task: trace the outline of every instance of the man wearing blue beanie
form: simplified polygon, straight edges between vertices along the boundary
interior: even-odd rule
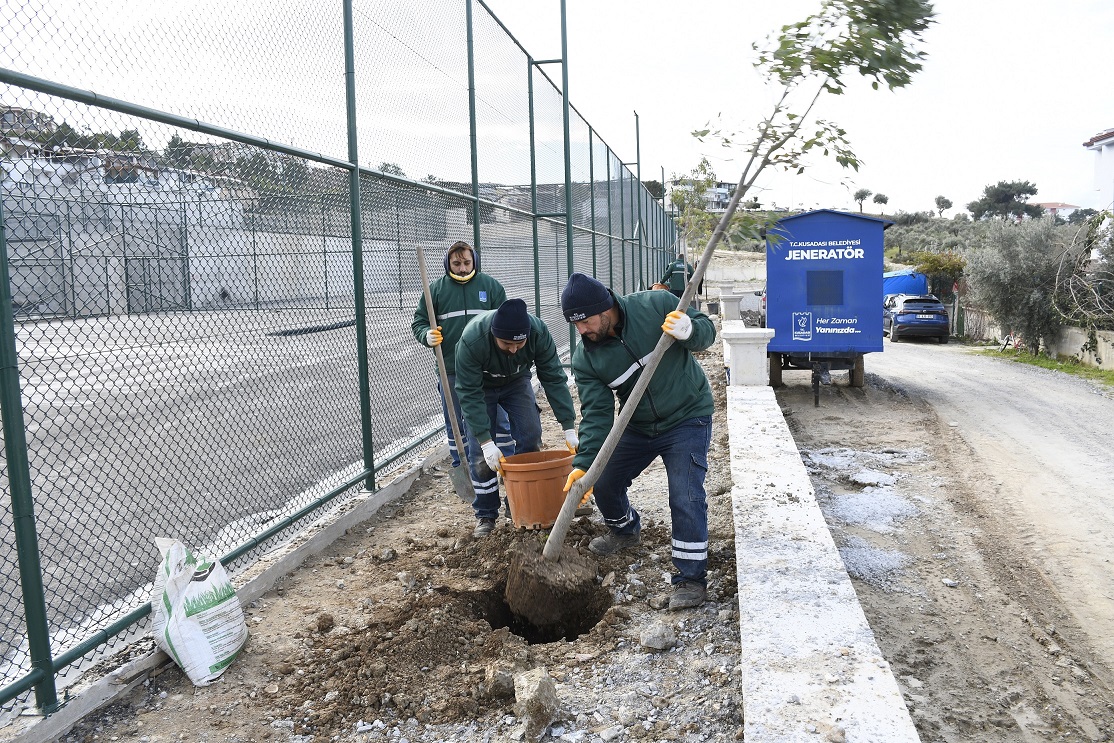
[[[565,436],[567,448],[575,452],[578,443],[575,427],[575,409],[554,340],[542,320],[529,314],[524,300],[511,298],[505,301],[495,310],[480,314],[467,325],[456,350],[456,389],[470,436],[468,448],[473,469],[490,470],[490,477],[477,488],[473,507],[478,523],[474,532],[475,537],[485,536],[494,529],[499,510],[498,471],[503,454],[492,439],[492,423],[499,407],[507,411],[516,454],[537,451],[541,448],[541,421],[531,381],[531,367],[536,368],[536,373]]]
[[[640,515],[629,503],[628,486],[660,455],[667,472],[672,535],[673,591],[669,604],[672,611],[697,606],[705,602],[708,541],[706,493],[704,487],[714,405],[709,381],[691,352],[707,349],[716,338],[712,320],[698,310],[676,311],[676,297],[664,291],[643,291],[619,297],[594,278],[574,272],[561,296],[561,307],[567,321],[574,324],[583,341],[573,353],[572,366],[581,404],[580,443],[565,490],[569,490],[592,464],[614,423],[615,397],[624,407],[646,362],[664,331],[675,338],[663,357],[594,488],[595,501],[609,532],[590,541],[589,550],[602,556],[640,545]]]

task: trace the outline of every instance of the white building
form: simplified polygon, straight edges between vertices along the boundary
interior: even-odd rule
[[[725,212],[732,195],[737,184],[733,182],[716,182],[708,187],[704,195],[707,211],[714,213],[721,213]],[[691,191],[692,187],[691,179],[676,179],[669,182],[670,191],[677,190],[686,190]],[[672,203],[671,196],[669,200]]]
[[[1095,152],[1095,187],[1099,192],[1098,204],[1100,209],[1111,209],[1114,204],[1114,129],[1107,129],[1084,142],[1083,146]]]

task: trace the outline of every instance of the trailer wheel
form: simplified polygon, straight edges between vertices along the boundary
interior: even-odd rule
[[[850,386],[854,388],[863,388],[865,381],[865,357],[859,356],[856,360],[854,365],[849,374],[850,382]]]
[[[771,353],[768,355],[769,365],[769,386],[774,387],[778,387],[782,386],[782,365],[781,354],[777,353]]]

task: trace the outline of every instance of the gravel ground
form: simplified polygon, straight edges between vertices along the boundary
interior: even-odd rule
[[[489,538],[473,540],[471,510],[454,496],[446,473],[433,471],[422,477],[410,492],[283,579],[273,590],[246,609],[251,636],[243,654],[217,683],[197,689],[170,664],[120,702],[83,721],[61,740],[371,742],[500,741],[544,738],[591,743],[614,740],[713,741],[742,739],[738,615],[728,449],[719,343],[701,358],[716,390],[717,406],[708,480],[710,541],[709,600],[697,609],[669,613],[669,529],[664,469],[658,463],[636,481],[630,497],[645,519],[641,547],[598,561],[599,612],[561,638],[545,637],[511,617],[503,599],[508,550],[518,541],[540,539],[541,533],[515,529],[505,520]],[[576,520],[565,542],[585,553],[587,541],[604,530],[596,515]],[[556,445],[561,431],[548,420],[545,437]],[[543,420],[551,416],[543,400]],[[532,692],[522,685],[533,678]]]

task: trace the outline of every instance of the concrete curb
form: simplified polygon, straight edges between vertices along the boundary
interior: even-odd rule
[[[747,743],[785,743],[797,741],[916,742],[919,738],[890,667],[881,654],[821,512],[804,465],[771,389],[765,386],[727,387],[727,392],[740,614],[742,685]]]

